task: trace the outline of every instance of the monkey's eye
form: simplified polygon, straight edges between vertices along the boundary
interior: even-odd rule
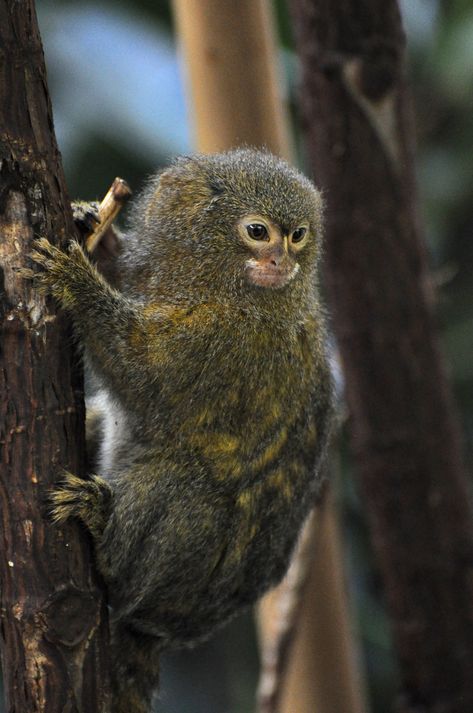
[[[302,241],[305,236],[307,232],[307,228],[305,227],[298,227],[292,234],[291,239],[293,243],[298,243]]]
[[[257,240],[259,241],[264,240],[268,240],[268,231],[265,225],[257,223],[253,223],[246,226],[247,233],[253,240]]]

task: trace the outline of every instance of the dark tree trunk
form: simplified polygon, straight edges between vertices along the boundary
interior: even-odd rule
[[[409,97],[404,76],[404,36],[396,0],[292,0],[296,37],[303,68],[301,99],[311,165],[327,199],[326,274],[334,326],[346,375],[346,394],[352,418],[353,443],[374,543],[382,572],[404,681],[400,710],[411,713],[471,713],[473,707],[473,538],[467,483],[462,464],[460,439],[432,314],[432,295],[426,267],[426,253],[417,213]]]
[[[52,114],[47,90],[43,54],[32,0],[21,2],[0,0],[0,259],[1,292],[0,417],[1,460],[0,483],[1,515],[0,531],[1,623],[0,636],[7,711],[18,713],[92,713],[108,711],[107,620],[103,596],[91,567],[91,545],[75,524],[59,529],[52,527],[44,516],[46,493],[65,468],[81,475],[84,471],[84,416],[81,373],[74,361],[71,333],[63,318],[57,317],[53,303],[39,296],[18,276],[18,269],[26,265],[33,235],[44,235],[55,241],[72,234],[73,228],[62,169],[52,127]]]

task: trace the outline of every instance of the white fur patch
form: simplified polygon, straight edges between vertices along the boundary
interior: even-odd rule
[[[127,419],[126,414],[119,404],[104,387],[91,398],[87,400],[87,407],[99,411],[103,420],[103,439],[100,446],[100,450],[98,460],[98,471],[101,476],[105,478],[111,474],[114,464],[114,455],[118,452],[120,447],[126,442],[128,436]]]
[[[248,269],[257,271],[261,270],[261,265],[257,259],[253,258],[249,258],[245,263],[245,268]],[[287,276],[284,284],[286,284],[292,280],[296,276],[300,270],[300,266],[297,262],[291,272]]]

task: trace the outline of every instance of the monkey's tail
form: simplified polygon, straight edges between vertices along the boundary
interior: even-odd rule
[[[121,622],[116,622],[111,625],[111,671],[113,704],[112,709],[113,713],[151,713],[153,696],[157,689],[159,680],[159,639],[139,632]]]

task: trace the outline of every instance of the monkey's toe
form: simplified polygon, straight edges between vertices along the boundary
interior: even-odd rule
[[[86,236],[91,233],[99,222],[99,207],[97,202],[73,202],[72,207],[74,223],[79,230],[82,236]]]

